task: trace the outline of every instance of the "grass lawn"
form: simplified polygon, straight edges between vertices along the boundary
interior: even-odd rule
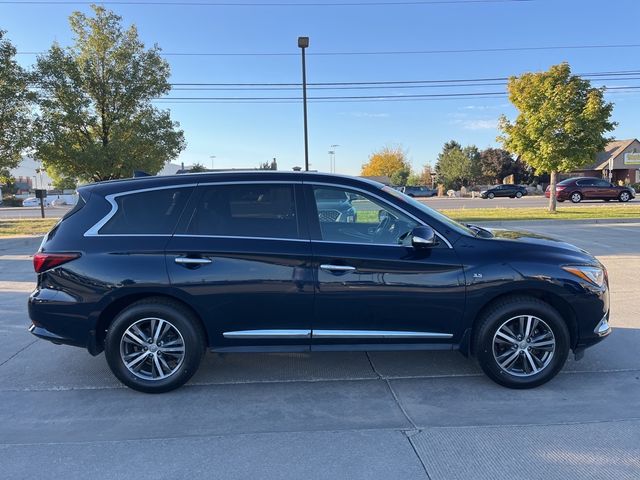
[[[558,207],[557,212],[553,214],[548,212],[545,208],[492,208],[470,209],[441,210],[441,212],[458,221],[489,222],[493,221],[526,220],[563,220],[596,219],[640,218],[640,205],[635,204],[631,205],[592,206],[576,207]]]
[[[30,219],[8,220],[0,219],[0,236],[29,235],[42,235],[48,232],[58,220],[54,218],[47,218],[43,219]]]
[[[467,222],[484,222],[538,220],[563,220],[636,218],[640,220],[640,205],[634,204],[630,205],[592,206],[578,207],[559,207],[556,214],[547,213],[546,208],[498,208],[464,209],[442,210],[443,213],[458,221]],[[48,218],[44,219],[0,220],[0,236],[29,235],[44,235],[59,219]],[[357,219],[362,222],[377,223],[378,211],[360,211]]]

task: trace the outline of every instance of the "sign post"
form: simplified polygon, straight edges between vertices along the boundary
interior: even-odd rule
[[[40,200],[41,218],[45,218],[44,203],[44,198],[46,198],[47,194],[46,190],[44,189],[37,189],[35,190],[36,198]]]

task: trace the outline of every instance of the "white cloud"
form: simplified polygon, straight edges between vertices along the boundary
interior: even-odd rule
[[[463,128],[470,130],[497,129],[497,121],[493,119],[479,119],[477,120],[468,120],[461,122]]]

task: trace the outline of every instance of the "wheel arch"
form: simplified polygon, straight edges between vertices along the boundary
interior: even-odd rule
[[[574,311],[568,302],[561,297],[551,292],[540,289],[528,289],[520,289],[502,293],[492,298],[481,306],[474,314],[471,326],[467,331],[468,333],[463,336],[464,340],[460,346],[462,353],[466,355],[474,355],[473,348],[474,339],[481,320],[487,311],[497,303],[511,297],[532,297],[547,303],[558,311],[567,326],[570,336],[570,347],[575,348],[578,337],[578,326],[576,316]]]
[[[168,300],[179,304],[191,313],[198,321],[202,329],[205,333],[205,341],[207,346],[209,346],[209,333],[204,323],[200,314],[184,300],[172,295],[166,293],[150,292],[131,292],[114,299],[101,310],[96,323],[95,338],[95,353],[97,354],[103,351],[106,334],[108,328],[118,314],[129,306],[138,301],[150,298],[156,298]]]

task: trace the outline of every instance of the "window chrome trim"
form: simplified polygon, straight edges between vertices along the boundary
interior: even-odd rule
[[[448,339],[453,337],[453,334],[446,333],[430,332],[400,331],[381,331],[359,330],[314,330],[312,332],[312,338],[334,339],[367,338],[390,339],[407,339],[416,338],[439,339]]]
[[[269,330],[247,330],[224,332],[223,334],[224,338],[235,339],[284,339],[307,338],[311,338],[311,330],[285,329],[271,329]]]
[[[218,235],[192,234],[174,234],[173,237],[190,238],[210,238],[225,239],[248,240],[265,240],[280,241],[303,242],[308,243],[312,240],[307,239],[295,238],[267,237],[236,236]]]
[[[99,234],[99,230],[114,216],[118,209],[118,205],[115,199],[121,196],[136,194],[151,191],[182,188],[192,188],[197,186],[197,183],[193,183],[189,184],[175,184],[157,187],[124,191],[106,195],[104,198],[111,204],[111,210],[100,220],[85,232],[83,236],[85,237],[98,236],[171,236],[171,234]]]
[[[313,185],[319,185],[337,188],[341,188],[355,190],[374,197],[392,208],[401,212],[414,220],[423,226],[428,226],[433,229],[436,235],[447,245],[449,249],[453,248],[451,243],[446,238],[430,225],[427,224],[419,218],[400,207],[379,196],[378,195],[367,190],[349,185],[342,185],[316,181],[310,180],[312,181],[305,181],[304,184]],[[360,245],[373,245],[373,244],[353,242],[332,242],[323,240],[324,243],[342,243]],[[384,245],[397,246],[393,244],[379,244]]]

